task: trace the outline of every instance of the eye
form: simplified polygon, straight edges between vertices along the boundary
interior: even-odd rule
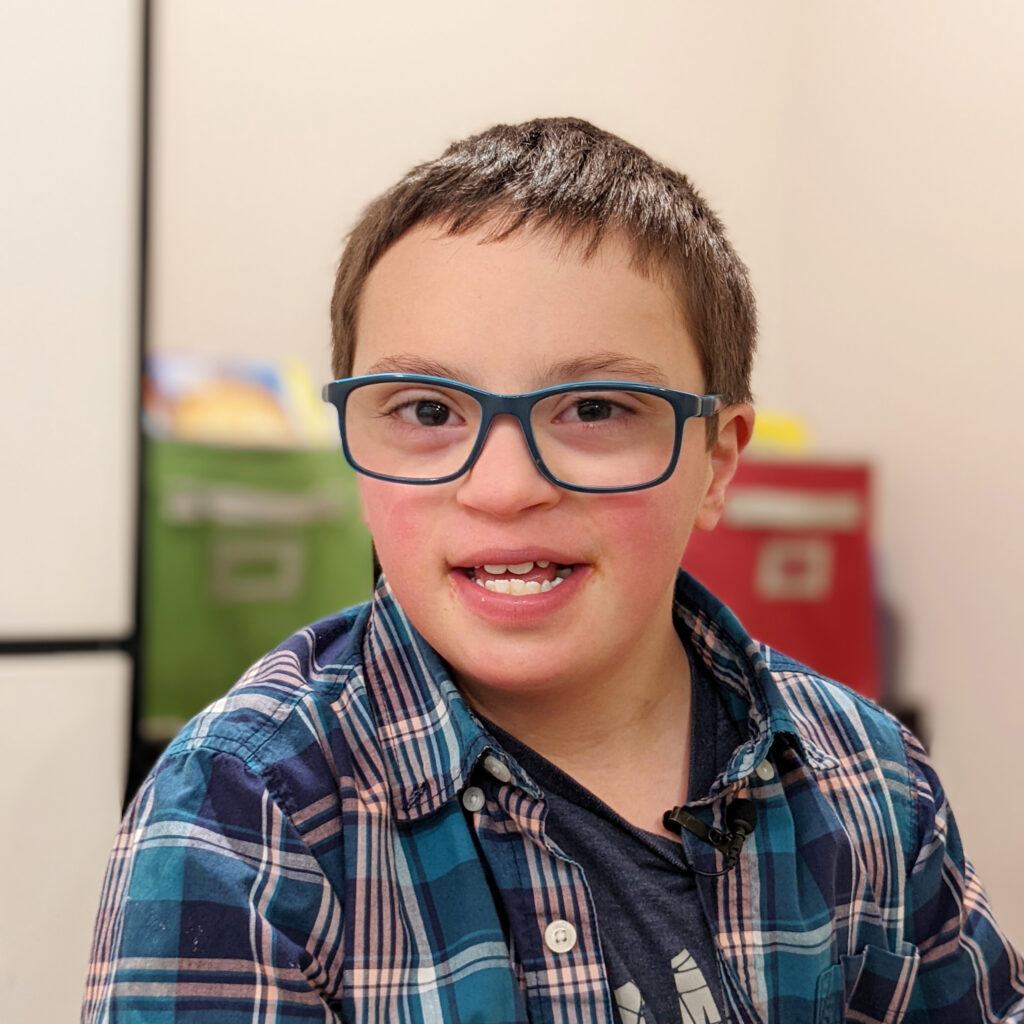
[[[434,400],[418,400],[407,403],[396,410],[400,418],[408,422],[427,427],[444,426],[454,414],[444,403]]]
[[[625,403],[629,398],[624,392],[621,396],[601,395],[591,395],[573,396],[557,414],[557,420],[564,423],[599,423],[628,415],[635,410],[629,408]]]
[[[408,427],[436,428],[462,426],[465,422],[465,417],[459,411],[459,396],[455,394],[440,393],[431,391],[425,394],[419,389],[420,393],[406,389],[388,396],[383,401],[380,408],[380,415]]]
[[[587,398],[576,402],[574,407],[570,412],[570,418],[574,410],[576,418],[583,422],[595,422],[605,420],[617,415],[622,414],[623,410],[607,399]]]

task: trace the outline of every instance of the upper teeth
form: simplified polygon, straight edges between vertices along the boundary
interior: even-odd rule
[[[563,583],[563,578],[557,577],[552,581],[545,580],[541,582],[533,581],[526,581],[517,578],[511,579],[490,579],[482,580],[478,578],[475,581],[477,585],[493,593],[508,594],[519,596],[546,593]]]
[[[558,586],[572,573],[573,567],[567,565],[557,569],[553,579],[535,580],[526,581],[520,578],[531,572],[535,567],[543,569],[551,565],[551,561],[540,560],[509,565],[505,564],[487,564],[477,567],[477,571],[472,577],[478,585],[493,593],[518,595],[546,593]],[[504,573],[511,573],[514,578],[490,578],[500,576],[504,577]]]
[[[530,561],[511,565],[497,564],[486,564],[482,567],[486,573],[493,575],[499,575],[509,572],[515,575],[524,575],[533,570],[535,566],[541,568],[546,568],[550,565],[549,561],[540,560],[536,562]]]

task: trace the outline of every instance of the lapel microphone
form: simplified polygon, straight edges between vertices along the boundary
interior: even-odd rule
[[[705,872],[690,866],[693,873],[709,877],[718,877],[733,869],[737,863],[746,837],[754,831],[756,820],[754,804],[750,799],[737,798],[728,805],[725,812],[726,831],[710,827],[680,806],[665,812],[663,819],[665,828],[681,836],[683,829],[713,847],[725,857],[725,867],[719,871]]]

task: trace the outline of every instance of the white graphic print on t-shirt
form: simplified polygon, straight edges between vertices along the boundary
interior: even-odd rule
[[[679,998],[680,1024],[721,1024],[722,1019],[710,989],[697,963],[685,948],[671,962],[675,985]],[[639,989],[633,982],[628,982],[614,990],[613,994],[622,1024],[649,1024],[644,1014],[645,1004]]]

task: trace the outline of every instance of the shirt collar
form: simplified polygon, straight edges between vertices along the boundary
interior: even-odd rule
[[[810,768],[822,771],[836,768],[838,760],[812,740],[809,720],[781,691],[777,675],[771,668],[772,650],[749,636],[729,608],[686,572],[680,570],[676,585],[674,611],[677,629],[726,695],[726,705],[734,720],[747,730],[748,739],[737,748],[723,773],[711,788],[710,795],[744,780],[767,758],[775,742],[781,737],[796,747]]]
[[[362,662],[365,685],[377,719],[378,735],[388,771],[393,812],[397,820],[414,820],[436,811],[466,785],[477,762],[495,744],[455,686],[443,661],[416,631],[395,598],[386,579],[381,579],[371,604],[362,643]],[[727,696],[726,706],[750,738],[738,747],[709,795],[741,782],[766,758],[778,736],[785,736],[797,746],[810,767],[825,771],[838,763],[810,739],[793,709],[785,700],[770,669],[770,651],[750,638],[728,608],[682,570],[677,580],[674,612],[678,629]]]
[[[366,689],[376,712],[378,736],[385,758],[390,783],[393,812],[397,820],[414,820],[433,812],[453,797],[468,781],[474,765],[488,747],[488,737],[455,686],[444,663],[411,624],[383,577],[374,593],[362,645],[362,662]]]

